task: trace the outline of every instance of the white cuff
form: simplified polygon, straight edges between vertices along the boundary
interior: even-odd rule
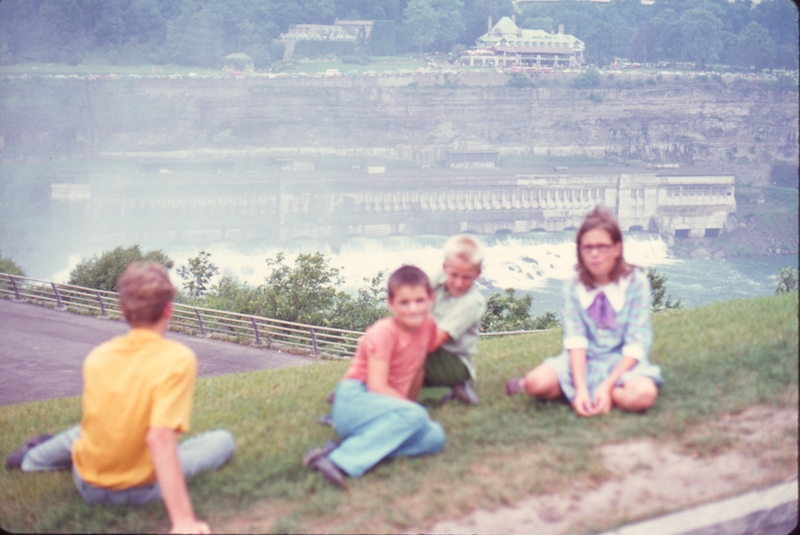
[[[582,336],[568,336],[570,337],[565,337],[563,341],[564,349],[588,349],[589,345],[587,337]]]
[[[622,347],[622,355],[631,357],[637,360],[641,360],[644,356],[644,349],[642,346],[635,344],[629,344]]]

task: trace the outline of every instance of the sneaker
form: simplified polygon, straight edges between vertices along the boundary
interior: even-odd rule
[[[521,392],[523,388],[522,383],[523,378],[519,377],[510,380],[506,383],[505,388],[506,393],[509,397],[517,394]]]
[[[30,437],[22,446],[7,457],[5,461],[6,469],[21,469],[21,465],[24,458],[28,451],[52,438],[54,435],[46,434],[41,434]]]
[[[335,428],[332,416],[332,413],[327,413],[317,419],[317,423],[328,426],[334,428]]]
[[[315,470],[320,472],[328,481],[339,488],[345,488],[344,474],[335,463],[327,457],[338,445],[335,441],[329,440],[321,447],[308,450],[304,455],[302,459],[302,464]]]
[[[451,390],[441,401],[448,401],[454,399],[458,400],[468,405],[472,405],[474,406],[479,404],[479,399],[474,389],[468,380],[454,385]]]
[[[312,469],[318,471],[332,484],[341,489],[345,488],[344,474],[338,466],[326,456],[319,456],[312,461],[309,465]]]
[[[309,449],[303,456],[302,461],[303,466],[309,466],[313,461],[319,457],[328,455],[339,445],[336,441],[331,439],[325,442],[322,447]]]
[[[333,404],[334,400],[335,400],[336,390],[332,390],[326,397],[326,401],[330,404]]]

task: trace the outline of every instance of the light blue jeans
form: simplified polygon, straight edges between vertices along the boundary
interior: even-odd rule
[[[163,498],[158,483],[119,490],[107,489],[91,485],[82,479],[73,465],[71,455],[73,443],[80,437],[80,426],[74,426],[56,435],[51,439],[28,451],[22,462],[21,469],[26,472],[67,469],[72,468],[73,480],[78,491],[85,501],[96,504],[109,505],[123,504],[142,505],[152,500]],[[187,480],[201,472],[218,469],[231,458],[235,450],[235,442],[231,433],[225,430],[213,430],[183,441],[178,446],[178,456],[184,476]]]
[[[336,431],[343,439],[342,443],[330,453],[329,458],[352,478],[358,477],[384,459],[402,456],[413,456],[437,453],[443,448],[445,440],[444,430],[440,424],[430,419],[427,411],[422,405],[388,396],[369,392],[363,382],[351,379],[339,381],[332,411],[332,416]]]

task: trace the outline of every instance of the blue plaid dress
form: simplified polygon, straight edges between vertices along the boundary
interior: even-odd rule
[[[558,355],[543,361],[557,372],[561,390],[571,402],[575,395],[568,349],[587,348],[586,382],[592,400],[598,385],[609,376],[624,354],[638,359],[637,365],[621,376],[617,384],[622,386],[629,377],[640,376],[650,377],[658,385],[664,384],[660,367],[649,362],[648,355],[652,342],[650,285],[644,270],[635,267],[630,274],[619,281],[591,291],[583,287],[577,276],[565,281],[563,288],[564,350]],[[614,328],[600,327],[588,316],[587,309],[592,300],[587,301],[587,295],[593,295],[602,290],[619,298],[609,300],[618,304],[614,307],[616,314]]]

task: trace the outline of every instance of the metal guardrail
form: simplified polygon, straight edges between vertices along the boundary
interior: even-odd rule
[[[175,303],[169,330],[234,342],[246,342],[257,347],[292,350],[296,352],[325,357],[350,357],[354,355],[360,332],[302,324],[256,316],[233,313]],[[0,272],[0,297],[47,306],[82,314],[118,319],[122,317],[117,293],[39,280]]]
[[[316,356],[340,358],[354,356],[358,338],[363,332],[309,325],[174,303],[169,330],[239,343],[246,341],[253,346],[274,349],[285,349]],[[117,293],[51,282],[15,275],[0,273],[0,297],[47,306],[82,314],[118,319],[122,317]],[[543,331],[537,330],[480,333],[480,337],[525,334]]]

